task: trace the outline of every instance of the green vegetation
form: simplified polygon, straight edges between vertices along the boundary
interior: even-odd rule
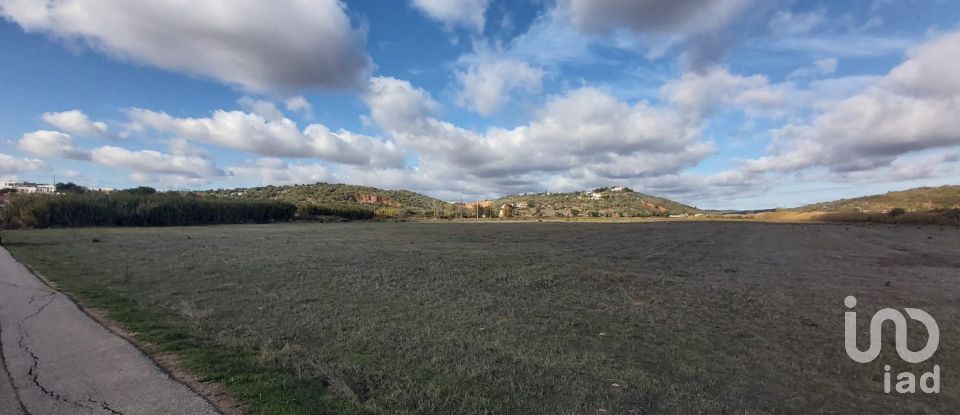
[[[56,183],[55,188],[56,193],[78,193],[76,194],[84,193],[88,190],[82,186],[76,184],[71,182],[67,183]]]
[[[960,208],[952,209],[939,209],[927,211],[921,211],[907,212],[901,208],[893,208],[886,213],[874,212],[831,212],[825,213],[817,217],[816,220],[831,222],[853,222],[891,224],[915,224],[949,226],[960,226]]]
[[[245,225],[181,228],[101,228],[4,231],[5,246],[17,257],[87,304],[99,307],[162,350],[177,353],[201,379],[223,383],[250,414],[386,413],[399,414],[553,414],[733,413],[894,413],[902,410],[906,397],[882,394],[880,379],[884,364],[894,364],[894,371],[930,371],[927,363],[960,368],[960,343],[943,341],[934,359],[919,365],[902,364],[891,345],[874,364],[856,364],[843,353],[843,297],[854,294],[865,307],[899,307],[904,298],[933,315],[944,330],[960,323],[956,254],[960,241],[953,228],[877,227],[735,223],[558,223],[462,224],[357,222],[353,223]],[[960,405],[960,396],[944,381],[944,392],[931,399],[910,399],[911,410],[920,413],[949,413]],[[911,343],[922,339],[922,330],[909,330]],[[868,313],[862,313],[861,328],[867,327]]]
[[[931,187],[916,188],[903,191],[890,192],[880,195],[867,196],[808,205],[795,209],[799,211],[847,212],[852,211],[875,212],[885,212],[895,208],[901,208],[907,211],[926,211],[931,210],[960,208],[960,184],[951,186]]]
[[[376,215],[374,209],[370,207],[344,203],[333,203],[320,205],[302,202],[297,205],[297,217],[303,219],[309,219],[327,216],[333,216],[349,220],[362,220],[373,219]]]
[[[252,188],[224,189],[199,192],[200,196],[245,200],[273,200],[296,204],[304,203],[316,206],[328,206],[338,209],[351,206],[367,209],[374,208],[380,216],[427,216],[442,215],[450,210],[450,204],[421,194],[405,190],[385,190],[371,187],[340,184],[316,183],[316,184],[282,186],[268,186]]]
[[[118,192],[114,194],[92,193],[72,193],[55,195],[17,194],[10,197],[0,210],[0,226],[7,228],[32,228],[98,226],[172,226],[274,222],[293,220],[296,207],[291,204],[273,201],[206,200],[189,194],[168,193],[160,194],[144,193],[141,188],[131,192]]]
[[[600,217],[650,217],[701,213],[698,209],[670,200],[636,192],[628,188],[614,189],[604,187],[588,192],[554,193],[544,193],[511,195],[495,200],[491,207],[493,211],[498,211],[499,207],[505,204],[512,204],[514,208],[511,216],[526,217],[544,216],[549,217],[577,216]]]

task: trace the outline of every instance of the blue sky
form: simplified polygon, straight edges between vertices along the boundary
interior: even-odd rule
[[[758,208],[788,206],[925,185],[957,184],[960,162],[960,7],[951,1],[891,0],[813,2],[741,0],[671,2],[600,0],[529,1],[453,0],[275,2],[196,0],[188,10],[171,0],[146,3],[103,0],[0,0],[0,176],[41,182],[70,181],[93,187],[161,186],[167,189],[226,188],[325,181],[411,189],[449,200],[489,198],[508,193],[543,190],[565,191],[619,184],[707,208]]]

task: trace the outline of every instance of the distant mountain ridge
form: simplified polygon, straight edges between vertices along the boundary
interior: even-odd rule
[[[923,211],[937,209],[945,209],[960,208],[960,185],[947,185],[938,187],[922,187],[899,191],[892,191],[887,193],[806,205],[792,210],[804,212],[811,212],[815,211],[830,212],[853,211],[857,210],[867,212],[881,212],[896,208],[902,208],[908,211]]]
[[[485,217],[498,216],[502,206],[508,206],[509,216],[520,217],[639,217],[664,216],[704,213],[700,209],[667,199],[637,192],[625,187],[607,187],[586,191],[559,193],[525,193],[505,196],[497,199],[459,204],[450,203],[408,190],[386,190],[373,187],[346,184],[316,183],[305,184],[210,190],[195,192],[202,197],[260,200],[274,200],[297,204],[336,205],[375,208],[379,214],[386,216],[460,216],[471,217],[482,212]]]
[[[494,200],[489,206],[497,213],[502,207],[507,206],[511,216],[526,217],[640,217],[665,216],[702,213],[700,209],[667,199],[637,192],[625,187],[606,187],[587,191],[560,193],[530,193],[511,195]]]

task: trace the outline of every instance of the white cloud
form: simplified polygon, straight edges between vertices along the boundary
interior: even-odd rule
[[[90,153],[75,147],[71,135],[60,132],[45,130],[41,130],[25,134],[19,140],[19,147],[24,150],[36,155],[46,157],[57,157],[69,159],[82,160],[90,159]]]
[[[432,18],[451,26],[461,26],[473,29],[481,33],[485,24],[485,20],[484,16],[490,0],[411,0],[413,6]]]
[[[165,113],[135,108],[128,111],[135,128],[148,128],[180,138],[248,152],[259,155],[275,157],[318,158],[339,163],[380,166],[402,166],[404,161],[402,152],[391,142],[352,133],[345,130],[332,131],[322,124],[309,124],[301,132],[295,122],[285,117],[270,119],[254,113],[218,110],[209,118],[175,118]]]
[[[423,89],[415,88],[407,81],[386,77],[373,77],[364,98],[371,112],[370,117],[374,123],[389,131],[396,131],[410,129],[425,124],[424,120],[431,118],[439,108],[439,104],[433,100],[429,93]]]
[[[478,113],[484,115],[488,115],[498,110],[513,93],[539,93],[542,83],[542,79],[545,73],[542,69],[532,67],[525,62],[511,59],[495,59],[491,60],[483,59],[483,61],[470,63],[466,69],[457,73],[457,78],[461,89],[457,98],[458,104],[466,106]]]
[[[128,169],[135,173],[143,175],[156,174],[167,175],[206,180],[212,177],[224,175],[223,171],[217,168],[213,161],[204,157],[188,156],[176,156],[150,150],[139,150],[135,151],[113,146],[103,146],[92,150],[91,155],[94,162],[110,167]]]
[[[551,98],[530,123],[510,129],[491,128],[484,132],[472,131],[435,118],[432,111],[434,104],[429,94],[406,81],[389,78],[375,78],[366,99],[371,109],[371,119],[392,135],[399,144],[415,150],[418,156],[420,172],[431,177],[462,180],[478,187],[499,190],[534,186],[546,176],[588,176],[611,179],[637,178],[674,173],[696,164],[714,151],[711,144],[699,141],[700,126],[670,109],[653,107],[643,102],[630,105],[594,88],[582,88]]]
[[[960,96],[960,31],[937,38],[912,49],[908,53],[909,59],[891,71],[887,80],[897,91],[915,96],[924,96],[944,98]]]
[[[108,135],[108,127],[106,123],[98,121],[91,121],[88,116],[79,110],[72,110],[63,112],[48,112],[43,114],[42,118],[44,122],[61,130],[74,135],[92,137],[103,137]]]
[[[186,156],[209,157],[208,153],[203,149],[195,145],[188,140],[181,138],[173,138],[168,141],[168,146],[171,152],[171,154],[179,156]]]
[[[312,112],[313,106],[302,96],[294,96],[284,101],[285,107],[288,111],[293,112],[298,112],[307,117],[312,117]]]
[[[317,87],[351,87],[359,84],[369,73],[371,62],[366,52],[364,31],[353,27],[341,1],[319,0],[314,1],[282,0],[267,2],[255,0],[235,0],[226,4],[218,0],[125,2],[106,0],[0,0],[0,13],[29,32],[46,32],[56,38],[81,40],[95,50],[124,59],[150,64],[161,68],[209,77],[254,91],[293,90]]]
[[[826,167],[832,172],[844,174],[886,167],[903,155],[921,151],[960,145],[960,84],[949,68],[958,66],[948,57],[960,55],[960,34],[954,33],[933,40],[911,50],[908,59],[870,87],[845,99],[825,102],[815,107],[820,110],[810,121],[790,123],[773,131],[774,142],[766,156],[748,161],[744,168],[753,171],[793,171],[815,167]]]
[[[788,84],[771,84],[764,75],[741,76],[732,74],[720,67],[713,67],[704,72],[686,72],[679,78],[663,84],[660,90],[661,97],[695,120],[702,120],[724,107],[742,109],[754,114],[775,114],[786,105],[792,94],[792,86]]]
[[[6,154],[0,153],[0,174],[6,175],[10,175],[22,173],[30,171],[39,170],[44,168],[45,164],[42,160],[26,158],[19,158]]]
[[[273,102],[252,98],[248,96],[243,96],[238,102],[246,111],[260,116],[270,121],[276,121],[281,120],[285,117],[282,113]]]
[[[277,185],[311,183],[329,181],[333,178],[327,167],[317,164],[289,164],[282,159],[274,158],[261,158],[236,166],[227,168],[228,172],[239,178],[243,178],[266,185]]]

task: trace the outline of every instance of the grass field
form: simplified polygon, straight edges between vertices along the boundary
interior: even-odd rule
[[[956,413],[960,405],[960,233],[952,227],[684,222],[680,223],[510,223],[504,224],[366,223],[251,225],[179,228],[4,231],[4,244],[14,255],[88,305],[102,308],[145,340],[181,356],[186,366],[206,380],[223,384],[250,413],[550,414],[749,413]],[[890,329],[880,358],[870,364],[855,363],[844,353],[843,298],[857,296],[861,348],[865,347],[868,317],[881,308],[920,307],[936,318],[941,333],[940,348],[930,361],[910,366],[896,357]],[[937,395],[887,395],[882,392],[883,364],[918,373],[940,364],[942,391]],[[915,323],[908,337],[914,351],[927,339]]]

